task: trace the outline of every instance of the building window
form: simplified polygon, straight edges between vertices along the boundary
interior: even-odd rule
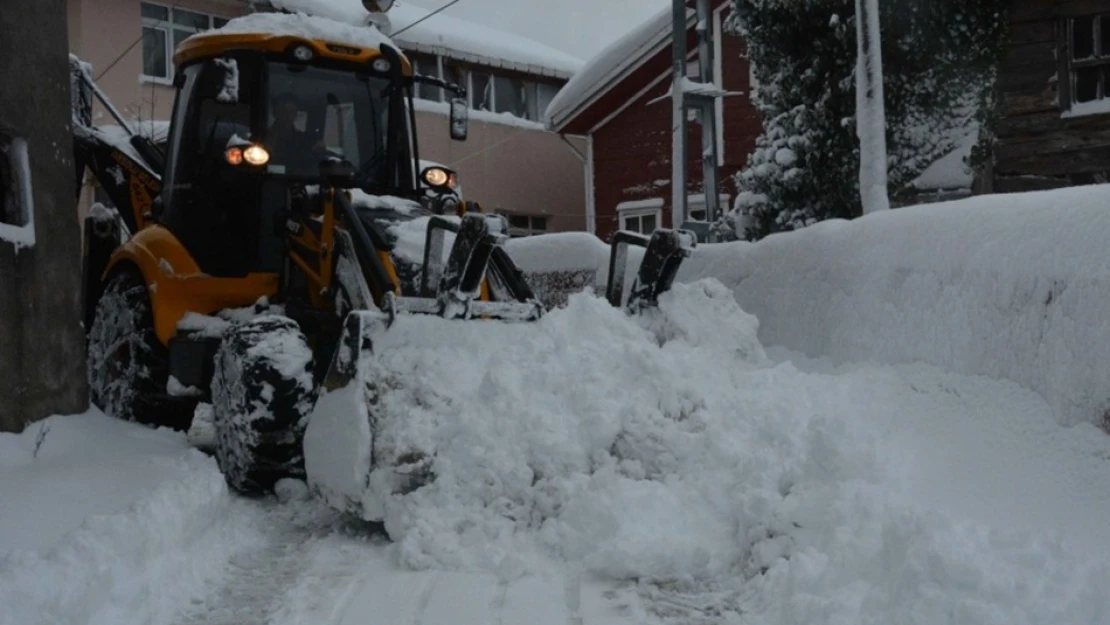
[[[509,227],[509,235],[513,238],[517,238],[543,234],[547,232],[547,218],[540,216],[516,215],[508,215]]]
[[[658,198],[646,200],[625,202],[618,205],[617,209],[619,217],[620,229],[649,235],[661,225],[663,200]]]
[[[142,30],[143,77],[168,82],[172,76],[172,56],[177,47],[186,39],[194,34],[222,26],[227,23],[228,19],[204,13],[146,2],[141,2]]]
[[[1065,28],[1067,48],[1066,62],[1067,70],[1065,74],[1067,81],[1061,90],[1062,94],[1061,102],[1065,109],[1075,110],[1078,104],[1080,109],[1090,109],[1092,103],[1110,99],[1110,14],[1080,16],[1066,19]]]
[[[420,75],[434,78],[438,78],[440,74],[438,57],[429,55],[420,55],[410,54],[409,57],[414,67],[414,73]],[[439,101],[441,89],[437,87],[424,84],[417,84],[415,92],[415,97],[426,100],[435,101]]]
[[[630,211],[621,214],[620,219],[621,225],[621,229],[644,234],[651,234],[658,227],[659,216],[657,211]]]
[[[439,78],[447,82],[464,87],[468,93],[468,105],[472,110],[505,113],[527,120],[539,121],[564,82],[544,82],[528,79],[525,75],[499,71],[488,67],[470,66],[449,58],[409,52],[408,56],[419,74]],[[449,101],[451,95],[438,88],[418,86],[414,95],[419,99],[441,102]]]
[[[687,208],[688,218],[693,221],[705,221],[707,218],[707,211],[705,194],[687,195]],[[718,217],[728,212],[730,204],[730,198],[727,193],[719,194],[718,207]]]

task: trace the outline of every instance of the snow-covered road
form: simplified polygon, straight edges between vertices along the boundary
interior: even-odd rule
[[[460,380],[444,377],[459,360],[440,348],[435,320],[414,320],[407,340],[416,345],[387,364],[407,380],[438,380],[437,387],[399,388],[381,402],[386,409],[409,406],[414,425],[438,424],[438,481],[396,502],[387,523],[395,542],[308,499],[246,500],[228,494],[212,460],[187,446],[184,437],[112,421],[98,414],[54,418],[35,458],[37,425],[21,436],[0,436],[0,625],[41,623],[270,624],[452,623],[669,624],[928,623],[1060,625],[1110,623],[1110,523],[1110,437],[1089,424],[1061,428],[1043,398],[1010,382],[956,375],[930,366],[830,365],[757,344],[754,323],[717,284],[677,285],[655,316],[632,320],[591,298],[579,297],[532,328],[506,331],[483,324],[458,340],[471,365]]]

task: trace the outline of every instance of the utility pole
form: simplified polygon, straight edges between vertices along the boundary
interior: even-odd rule
[[[856,83],[856,100],[857,135],[860,141],[860,162],[859,179],[862,208],[864,214],[890,209],[888,182],[885,109],[880,26],[879,0],[856,0],[857,48]]]
[[[699,92],[692,95],[698,107],[702,139],[702,154],[703,180],[705,192],[706,220],[711,227],[720,217],[719,199],[717,125],[718,121],[716,112],[717,100],[722,94]],[[697,0],[697,18],[698,52],[700,75],[699,81],[705,85],[713,85],[717,78],[714,74],[715,62],[714,55],[715,49],[713,21],[709,0]]]
[[[88,409],[84,333],[81,322],[81,241],[76,205],[76,183],[72,151],[71,112],[66,1],[62,0],[5,0],[0,15],[0,58],[5,66],[0,73],[0,93],[12,97],[0,97],[0,431],[20,432],[28,423],[56,414],[76,414]]]
[[[686,0],[672,0],[673,32],[673,63],[672,96],[673,117],[672,132],[672,225],[677,228],[688,220],[687,204],[687,142],[688,138],[685,94],[686,64],[687,59],[686,34],[687,13]]]
[[[712,225],[720,218],[718,167],[719,155],[717,139],[718,134],[717,99],[726,94],[715,85],[715,47],[712,8],[709,0],[673,0],[673,52],[674,60],[672,94],[672,104],[674,113],[672,163],[672,192],[673,222],[676,227],[686,227],[697,230],[701,240],[715,241]],[[701,160],[706,212],[704,220],[690,220],[687,194],[688,166],[687,110],[694,110],[701,129]],[[697,82],[686,77],[687,47],[686,29],[688,4],[695,2],[698,63],[699,75]]]

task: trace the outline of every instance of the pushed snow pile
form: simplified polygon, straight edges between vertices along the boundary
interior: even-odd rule
[[[1034,396],[1010,385],[964,388],[944,377],[902,383],[895,375],[841,377],[801,373],[790,365],[773,366],[756,339],[757,320],[737,307],[731,291],[713,278],[676,286],[643,318],[628,317],[595,296],[577,295],[537,323],[451,322],[431,317],[402,317],[375,342],[371,417],[379,429],[373,450],[377,460],[416,450],[432,458],[433,483],[385,501],[385,521],[402,563],[413,568],[485,569],[510,578],[559,565],[612,579],[641,581],[660,592],[679,592],[687,608],[704,599],[721,621],[781,623],[1091,623],[1110,614],[1104,591],[1110,572],[1084,544],[1066,543],[1042,526],[1019,527],[1028,517],[979,518],[944,497],[944,485],[929,478],[945,466],[1020,466],[1030,458],[1024,447],[1006,457],[942,452],[964,437],[949,421],[932,428],[930,407],[955,393],[952,422],[1000,406],[992,427],[1012,418],[1018,406],[1045,407]],[[1063,501],[1087,501],[1093,519],[1110,510],[1110,493],[1093,483],[1095,454],[1110,454],[1109,444],[1083,451],[1091,461],[1040,467],[1085,476],[1068,491],[1042,479],[1023,483],[1036,507],[1063,491]],[[997,431],[974,438],[990,450]],[[1006,510],[1016,513],[1027,499],[1017,495]],[[367,433],[347,430],[341,445]],[[1045,417],[1033,409],[1029,422]]]
[[[758,243],[705,246],[679,270],[679,281],[714,276],[735,290],[741,305],[761,320],[761,341],[840,361],[899,363],[922,361],[962,373],[1013,380],[1044,395],[1064,424],[1101,421],[1110,409],[1110,381],[1106,364],[1110,346],[1110,259],[1105,238],[1110,231],[1110,186],[1100,185],[1052,191],[988,196],[894,210],[847,222],[829,221],[795,232],[774,235]]]
[[[17,436],[0,434],[0,607],[0,625],[153,623],[166,621],[203,591],[208,580],[220,573],[228,553],[257,539],[245,522],[250,516],[244,505],[230,496],[213,460],[186,446],[179,436],[111,419],[96,411],[81,416],[53,417]]]

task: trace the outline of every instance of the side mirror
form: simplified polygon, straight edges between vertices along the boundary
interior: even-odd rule
[[[450,135],[452,140],[459,141],[465,141],[468,135],[468,105],[466,100],[462,98],[456,97],[451,100],[450,111]]]

